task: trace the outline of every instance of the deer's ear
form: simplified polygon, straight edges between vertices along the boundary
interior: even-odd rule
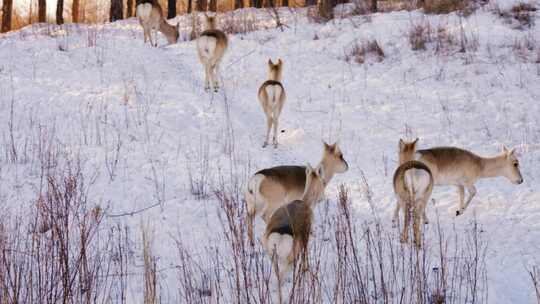
[[[403,139],[400,138],[399,143],[399,150],[403,150],[403,149],[405,146],[405,141],[404,143]]]
[[[280,59],[279,58],[277,63],[280,67],[281,66],[283,65],[283,61]]]
[[[269,66],[273,66],[273,63],[271,58],[270,60],[269,58],[268,63]]]
[[[324,180],[324,176],[325,172],[323,167],[321,164],[317,169],[317,175],[323,180]]]
[[[309,176],[314,170],[310,164],[308,162],[306,165],[306,176]]]
[[[416,145],[419,140],[418,136],[413,142],[413,145]]]
[[[330,151],[331,147],[329,144],[324,141],[323,140],[323,144],[325,151]]]

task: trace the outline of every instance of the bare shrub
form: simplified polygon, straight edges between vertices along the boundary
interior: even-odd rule
[[[143,275],[144,285],[143,294],[144,304],[153,304],[157,303],[157,264],[155,255],[153,253],[153,233],[147,225],[143,224],[141,228],[142,230],[143,254],[143,269],[144,267]]]
[[[535,291],[537,303],[540,304],[540,270],[537,266],[533,266],[532,268],[528,270],[531,280],[532,283]]]
[[[43,193],[39,193],[35,206],[30,213],[23,216],[16,215],[12,218],[1,215],[4,220],[0,226],[0,293],[5,303],[97,303],[106,298],[113,298],[111,272],[113,271],[112,258],[109,252],[112,248],[112,234],[100,228],[104,218],[104,211],[98,206],[91,207],[88,202],[88,188],[92,183],[82,173],[78,161],[65,159],[60,162],[65,165],[55,174],[46,175]]]
[[[537,42],[532,35],[527,35],[523,37],[515,39],[512,45],[512,49],[515,55],[521,60],[527,62],[529,61],[534,62],[538,62],[540,53],[540,47]]]
[[[456,50],[458,46],[458,38],[452,33],[450,31],[447,26],[443,25],[439,25],[436,31],[435,40],[435,52],[439,54],[444,54],[448,55]]]
[[[520,2],[508,10],[502,10],[499,6],[495,6],[494,10],[496,14],[502,18],[509,24],[518,29],[530,28],[534,26],[534,12],[538,11],[534,5],[530,3]]]
[[[249,14],[242,12],[237,14],[234,12],[229,13],[221,15],[219,20],[221,25],[221,29],[228,34],[243,34],[254,31],[259,30],[265,29],[267,27],[257,26],[257,20],[255,14]]]
[[[461,15],[466,16],[470,15],[474,10],[471,0],[425,0],[423,7],[424,13],[429,14],[447,14],[455,12]]]
[[[335,0],[319,0],[315,6],[309,8],[307,16],[310,22],[321,23],[328,22],[334,18],[334,12]]]
[[[314,239],[309,245],[308,267],[304,268],[295,262],[291,280],[284,284],[284,303],[319,303],[323,302],[342,303],[487,303],[487,279],[485,259],[487,244],[482,237],[480,226],[474,220],[462,231],[455,230],[447,234],[438,220],[433,237],[418,250],[415,246],[400,243],[394,230],[387,230],[376,214],[362,223],[355,219],[348,188],[341,184],[337,201],[326,202],[318,206],[314,231]],[[222,189],[215,192],[219,205],[221,228],[216,239],[224,240],[225,246],[215,245],[204,245],[205,257],[187,247],[185,243],[177,241],[180,263],[177,274],[180,285],[180,302],[193,303],[205,302],[244,303],[276,303],[277,288],[271,282],[271,260],[263,251],[259,243],[252,247],[247,239],[245,220],[245,203],[238,200],[237,195],[226,192]],[[374,202],[374,196],[367,180],[363,179],[361,187],[363,194],[362,200],[367,200],[371,206]]]
[[[197,199],[207,199],[210,193],[212,182],[211,176],[209,171],[210,165],[209,145],[207,140],[204,140],[201,136],[197,149],[186,155],[186,164],[189,181],[190,191]]]
[[[385,54],[383,50],[380,46],[376,39],[372,39],[374,40],[365,41],[361,43],[355,43],[349,51],[345,55],[344,59],[348,62],[354,62],[362,64],[368,61],[381,62],[385,58]]]
[[[428,21],[427,21],[416,24],[412,24],[409,33],[409,41],[412,50],[426,50],[426,44],[431,41],[431,26]]]

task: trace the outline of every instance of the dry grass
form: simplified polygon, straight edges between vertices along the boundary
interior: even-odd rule
[[[354,62],[362,64],[368,61],[380,62],[384,60],[385,54],[383,50],[377,41],[378,40],[372,39],[374,40],[365,41],[361,43],[355,43],[352,47],[349,52],[346,53],[344,59],[348,62]]]
[[[144,282],[144,286],[143,295],[144,299],[143,304],[153,304],[157,303],[157,269],[156,258],[153,253],[152,245],[153,241],[153,233],[148,226],[143,224],[141,228],[142,228],[143,254],[144,268],[144,272],[143,276]]]
[[[426,21],[416,24],[412,24],[409,33],[409,41],[412,50],[426,50],[427,43],[431,41],[431,25]]]
[[[540,46],[539,44],[532,35],[527,35],[521,38],[516,38],[512,46],[513,51],[517,58],[525,62],[529,62],[540,63]]]
[[[521,29],[530,28],[534,26],[534,13],[538,10],[533,4],[521,2],[515,5],[509,10],[502,10],[496,5],[494,9],[495,13],[505,20],[509,24],[514,28]]]
[[[435,52],[439,54],[449,54],[457,50],[458,44],[458,38],[452,33],[449,30],[446,26],[441,25],[437,29],[435,39],[436,44],[435,47]]]
[[[532,269],[528,270],[531,280],[532,283],[535,291],[537,303],[540,304],[540,270],[537,266],[533,266]]]
[[[429,14],[447,14],[455,12],[461,15],[468,16],[474,11],[473,6],[470,0],[425,0],[423,7],[424,13]]]

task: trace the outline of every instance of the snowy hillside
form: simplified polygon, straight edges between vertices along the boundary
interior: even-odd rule
[[[360,231],[378,221],[399,247],[398,230],[390,226],[395,202],[391,178],[397,162],[398,138],[420,138],[419,147],[456,145],[486,156],[499,154],[502,144],[517,148],[524,183],[516,186],[502,177],[478,182],[478,193],[464,215],[455,218],[458,198],[455,187],[438,187],[432,194],[437,204],[427,206],[431,223],[425,227],[426,252],[439,252],[438,222],[450,241],[456,236],[466,237],[476,222],[480,227],[487,278],[481,289],[484,303],[534,303],[536,296],[528,270],[540,263],[540,25],[522,26],[516,20],[501,17],[491,2],[467,17],[451,15],[425,15],[419,11],[404,11],[340,18],[325,24],[309,22],[305,10],[280,10],[285,27],[283,32],[275,28],[268,11],[247,10],[234,12],[236,19],[260,31],[229,35],[230,45],[222,64],[223,89],[217,94],[203,92],[204,75],[192,40],[168,46],[161,35],[158,49],[143,44],[143,32],[135,19],[98,26],[68,25],[62,28],[38,24],[0,37],[0,117],[2,121],[0,155],[0,210],[7,228],[20,218],[26,221],[47,187],[44,172],[63,173],[70,165],[67,160],[79,160],[90,209],[99,204],[104,214],[101,229],[128,227],[130,250],[127,303],[142,303],[142,254],[141,225],[153,231],[153,253],[156,258],[161,303],[191,303],[179,293],[182,261],[191,261],[201,295],[209,288],[208,303],[216,303],[215,293],[222,294],[221,303],[233,303],[231,265],[215,261],[230,261],[226,210],[219,202],[214,191],[223,190],[240,199],[247,179],[259,169],[282,164],[318,164],[322,153],[322,141],[338,142],[350,166],[349,172],[336,175],[326,190],[327,201],[317,206],[311,249],[320,253],[323,291],[320,302],[331,303],[337,250],[334,238],[336,226],[328,219],[338,212],[338,186],[343,183],[349,190],[352,216],[359,248],[367,245]],[[266,128],[256,93],[265,78],[268,58],[284,60],[284,84],[288,98],[282,114],[278,149],[262,147]],[[411,50],[410,33],[420,26],[430,30],[423,49]],[[357,56],[359,47],[375,39],[385,55]],[[178,17],[170,23],[181,22],[181,37],[188,37],[190,17]],[[179,243],[190,258],[179,259]],[[256,224],[258,236],[265,230],[259,218]],[[261,254],[264,270],[269,271],[269,260]],[[436,258],[431,258],[428,268],[438,267]],[[533,21],[540,22],[538,11],[531,13]],[[497,10],[507,10],[508,4],[500,4]],[[449,253],[449,261],[459,258]]]

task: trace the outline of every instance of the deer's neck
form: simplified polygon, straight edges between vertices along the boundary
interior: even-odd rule
[[[335,174],[335,171],[333,167],[327,162],[323,160],[318,166],[322,166],[324,170],[324,185],[327,185],[331,180]]]
[[[318,201],[321,194],[320,191],[320,186],[308,185],[308,187],[305,192],[302,198],[302,202],[303,200],[308,206],[312,206],[314,203]]]
[[[501,176],[504,165],[505,155],[501,155],[503,156],[487,157],[481,157],[481,168],[480,177],[484,178]]]
[[[281,78],[279,74],[280,73],[278,73],[272,72],[274,73],[270,73],[269,78],[270,80],[275,81],[281,82]]]

